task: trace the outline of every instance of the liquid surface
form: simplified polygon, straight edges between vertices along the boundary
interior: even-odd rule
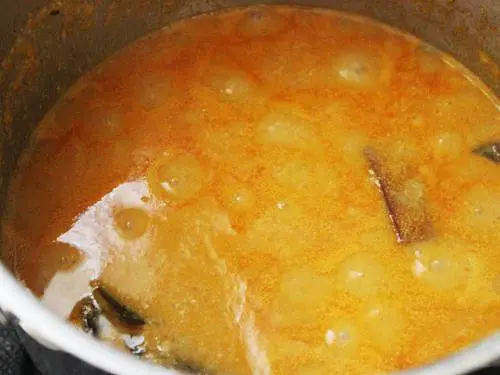
[[[487,95],[479,82],[455,62],[415,39],[369,21],[334,12],[283,7],[256,7],[184,20],[131,45],[80,79],[44,118],[12,184],[3,241],[11,251],[6,258],[18,276],[51,308],[68,318],[77,302],[91,293],[91,281],[107,289],[96,301],[125,307],[118,319],[130,319],[127,328],[104,324],[98,335],[124,349],[163,365],[221,374],[371,374],[427,364],[460,349],[500,328],[500,165],[495,160],[495,143],[500,141],[499,103]],[[78,317],[93,315],[81,308]],[[96,333],[91,324],[83,328]]]

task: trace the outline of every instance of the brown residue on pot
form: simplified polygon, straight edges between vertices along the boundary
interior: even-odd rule
[[[15,96],[20,92],[21,88],[28,80],[29,76],[36,73],[38,67],[36,51],[32,42],[29,38],[24,37],[20,37],[12,48],[6,59],[2,62],[1,66],[4,71],[0,73],[0,85],[5,79],[9,79],[9,83],[1,101],[3,105],[2,123],[7,130],[13,119],[13,113],[16,103]]]
[[[44,36],[52,32],[53,27],[46,32],[42,29],[50,22],[56,22],[60,24],[59,36],[51,34],[51,38],[62,41],[73,32],[79,32],[91,28],[96,21],[92,16],[100,2],[92,4],[87,2],[58,1],[51,3],[36,13],[30,15],[24,27],[20,30],[19,35],[13,45],[0,65],[2,69],[0,73],[0,86],[3,92],[0,101],[3,106],[3,112],[1,116],[2,125],[5,129],[9,129],[15,117],[15,113],[22,107],[27,90],[36,89],[40,73],[40,53],[43,49]]]

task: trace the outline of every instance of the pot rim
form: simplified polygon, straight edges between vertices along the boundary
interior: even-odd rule
[[[171,370],[155,365],[147,363],[86,335],[79,331],[42,305],[40,301],[26,288],[0,263],[0,306],[8,313],[12,314],[19,319],[20,325],[30,336],[44,345],[70,354],[98,368],[114,374],[125,375],[149,374],[168,375],[177,375],[183,373],[175,370]],[[400,375],[450,375],[460,374],[480,368],[493,362],[500,357],[500,331],[497,332],[468,348],[430,365],[396,373]]]

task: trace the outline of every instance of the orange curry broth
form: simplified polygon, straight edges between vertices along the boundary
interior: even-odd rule
[[[89,281],[97,279],[118,299],[147,320],[142,332],[146,358],[166,366],[187,363],[219,374],[362,374],[401,369],[433,362],[500,328],[500,233],[498,226],[500,215],[500,166],[471,152],[481,143],[500,140],[499,104],[475,78],[450,58],[406,35],[368,20],[345,14],[304,8],[262,6],[206,15],[176,23],[130,45],[81,78],[43,119],[13,181],[3,235],[8,262],[19,277],[51,308],[67,318],[76,302],[90,292]],[[385,204],[362,151],[368,146],[376,152],[390,177],[395,200],[431,225],[424,239],[398,244]],[[108,327],[102,337],[123,348],[123,333]]]

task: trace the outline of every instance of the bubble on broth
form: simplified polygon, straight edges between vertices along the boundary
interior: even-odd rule
[[[340,347],[344,347],[349,345],[353,340],[353,335],[352,331],[347,328],[341,328],[336,330],[328,329],[325,335],[325,343],[329,346],[336,345]]]
[[[183,203],[193,198],[200,191],[204,184],[205,174],[199,161],[193,155],[187,154],[180,154],[182,155],[168,156],[157,161],[150,169],[148,173],[148,182],[152,192],[162,199],[178,203]]]
[[[219,190],[219,196],[223,205],[229,210],[234,213],[238,214],[242,213],[251,212],[254,208],[256,203],[255,201],[256,197],[252,190],[244,184],[239,182],[234,179],[229,179],[224,183],[223,183]]]
[[[343,353],[351,353],[356,351],[360,343],[360,334],[359,330],[354,323],[340,319],[334,319],[327,324],[327,329],[324,335],[324,345],[331,351]]]
[[[420,280],[430,287],[439,290],[455,290],[458,288],[464,288],[468,281],[471,270],[471,266],[466,252],[454,243],[441,240],[442,241],[435,241],[414,245],[413,274]]]
[[[459,158],[464,155],[465,149],[465,143],[462,136],[457,133],[446,132],[441,134],[436,137],[434,146],[433,150],[433,154],[436,159],[440,161],[448,161],[455,160]]]
[[[117,210],[114,214],[114,223],[116,228],[123,237],[130,240],[133,240],[143,235],[146,231],[148,227],[150,219],[147,213],[143,210],[139,208],[126,208]]]
[[[336,57],[333,63],[333,67],[340,82],[344,83],[355,88],[366,89],[372,89],[387,85],[389,78],[389,71],[387,64],[384,59],[379,53],[368,50],[347,49]]]
[[[293,149],[299,149],[317,151],[321,146],[320,140],[314,131],[313,124],[305,118],[297,114],[292,110],[284,110],[270,113],[263,118],[256,127],[256,137],[258,142],[267,145],[271,145],[289,147]]]
[[[356,296],[361,297],[377,294],[384,285],[385,273],[383,268],[374,255],[367,252],[360,252],[350,256],[340,263],[335,272],[336,281],[336,285],[346,291]]]
[[[215,67],[210,67],[206,73],[204,74],[203,81],[216,92],[221,100],[234,103],[252,103],[255,105],[262,105],[264,101],[264,92],[258,89],[256,84],[250,76],[241,70],[234,68],[218,65],[215,61]]]

